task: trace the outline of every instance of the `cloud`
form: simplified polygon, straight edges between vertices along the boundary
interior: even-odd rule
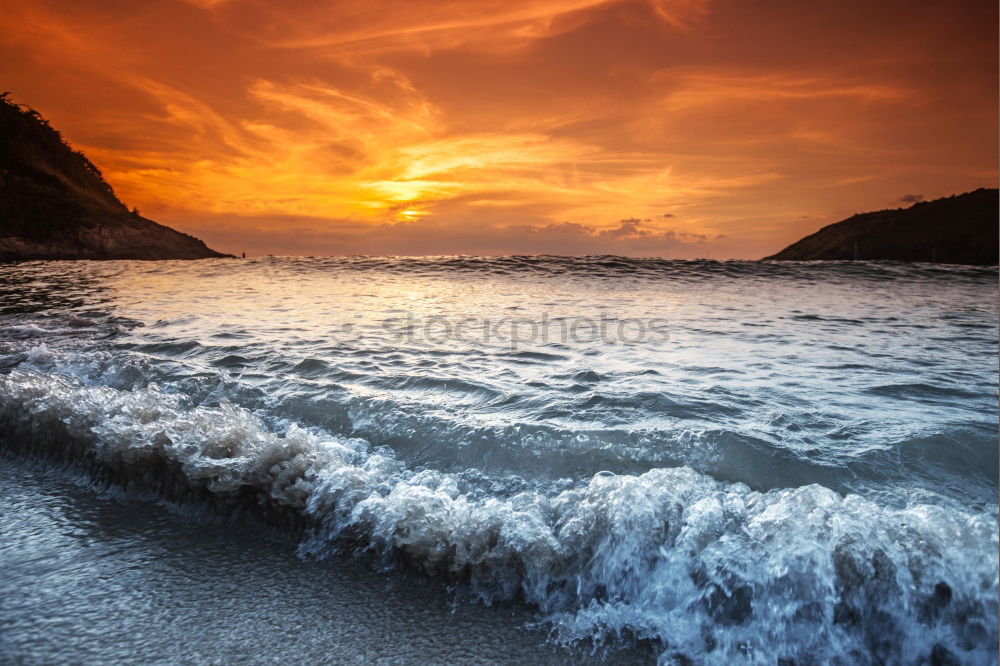
[[[387,0],[374,5],[363,0],[342,0],[336,3],[317,3],[306,0],[289,0],[278,5],[262,0],[245,0],[227,3],[193,0],[216,13],[227,28],[271,48],[302,51],[333,59],[368,58],[379,55],[410,52],[427,53],[463,49],[469,51],[509,55],[522,51],[538,41],[553,38],[572,30],[588,20],[588,13],[618,4],[616,0],[484,0],[473,4],[459,0],[441,0],[431,3],[414,3],[407,0]],[[684,29],[706,13],[707,0],[649,0],[648,5],[656,17],[674,29]]]
[[[749,13],[734,3],[682,0],[503,0],[386,3],[240,0],[149,0],[133,4],[37,0],[0,9],[0,55],[6,64],[5,83],[17,100],[35,106],[95,161],[124,200],[159,220],[199,234],[234,252],[251,241],[276,251],[431,253],[454,252],[659,253],[677,257],[711,248],[712,256],[762,257],[814,230],[817,223],[884,206],[887,197],[913,187],[931,199],[995,182],[997,170],[996,3],[929,1],[916,13],[902,0],[822,4],[775,0]]]
[[[920,194],[905,194],[904,196],[900,197],[899,202],[902,203],[909,203],[907,204],[919,203],[925,199],[924,195]]]
[[[497,224],[475,219],[453,222],[430,219],[379,224],[375,225],[344,220],[322,227],[323,220],[289,217],[247,216],[237,219],[226,216],[182,220],[177,226],[206,240],[211,245],[227,249],[234,253],[331,255],[335,254],[398,255],[476,254],[489,255],[516,254],[616,254],[622,255],[691,257],[699,256],[710,239],[705,235],[673,229],[642,228],[643,222],[633,219],[623,220],[615,228],[603,229],[570,221],[540,225],[518,224]]]

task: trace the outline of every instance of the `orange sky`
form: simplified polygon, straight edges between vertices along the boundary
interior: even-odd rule
[[[202,238],[218,250],[256,254],[415,254],[608,253],[673,257],[757,258],[853,212],[901,205],[907,194],[931,198],[997,184],[997,5],[995,0],[844,0],[649,0],[643,3],[588,0],[480,0],[476,2],[400,0],[10,0],[0,5],[0,87],[37,109],[99,165],[122,199],[148,216]]]

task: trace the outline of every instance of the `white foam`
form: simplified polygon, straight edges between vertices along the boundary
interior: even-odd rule
[[[321,557],[349,543],[464,584],[465,589],[485,600],[522,598],[539,608],[560,641],[607,640],[626,633],[662,642],[665,659],[676,652],[705,663],[771,662],[777,657],[847,663],[881,660],[908,664],[948,652],[968,664],[995,659],[998,588],[996,510],[977,515],[929,505],[892,509],[856,495],[843,496],[817,485],[759,493],[741,484],[724,483],[684,467],[652,470],[640,475],[598,474],[578,487],[558,492],[535,488],[509,496],[464,493],[461,475],[409,469],[386,448],[372,448],[365,440],[333,437],[292,425],[279,436],[250,411],[224,402],[217,407],[186,408],[183,397],[150,387],[124,391],[56,374],[18,369],[0,377],[0,432],[13,448],[90,459],[122,481],[148,487],[160,480],[241,508],[253,501],[266,509],[298,514],[311,525],[301,552]]]

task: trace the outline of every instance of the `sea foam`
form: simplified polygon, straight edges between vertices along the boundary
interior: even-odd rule
[[[216,407],[188,405],[184,397],[153,385],[129,390],[90,385],[66,375],[14,368],[0,378],[0,434],[9,449],[85,464],[99,476],[131,490],[154,491],[171,500],[207,503],[219,510],[248,513],[301,534],[300,553],[321,558],[342,551],[373,552],[384,566],[407,566],[445,579],[483,600],[520,599],[536,607],[558,641],[612,644],[623,635],[660,642],[665,662],[679,655],[707,663],[773,663],[775,655],[802,663],[914,663],[954,658],[966,663],[991,663],[995,656],[998,588],[996,516],[924,504],[891,509],[854,494],[842,495],[818,485],[758,492],[740,483],[727,483],[685,467],[657,468],[638,475],[601,473],[562,488],[511,478],[485,479],[475,470],[453,473],[407,467],[389,448],[290,424],[280,434],[249,410],[224,401]]]

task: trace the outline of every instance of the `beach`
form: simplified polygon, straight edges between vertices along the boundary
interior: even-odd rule
[[[587,257],[287,258],[188,262],[31,262],[0,265],[0,436],[2,459],[4,660],[16,663],[301,661],[339,663],[652,663],[770,663],[775,658],[833,663],[915,662],[934,658],[989,664],[995,655],[997,606],[996,268],[884,262],[719,262]]]

